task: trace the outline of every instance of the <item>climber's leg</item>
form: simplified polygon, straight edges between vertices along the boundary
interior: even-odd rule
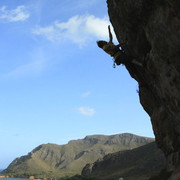
[[[117,65],[124,64],[125,64],[131,61],[131,58],[123,52],[122,53],[122,54],[116,57],[115,62]]]

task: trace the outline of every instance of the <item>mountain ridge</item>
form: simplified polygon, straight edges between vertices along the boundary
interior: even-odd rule
[[[82,176],[85,177],[91,177],[91,179],[100,179],[104,180],[113,178],[118,179],[121,177],[125,178],[127,180],[132,180],[136,179],[141,180],[149,180],[150,176],[157,175],[164,167],[165,169],[165,157],[160,149],[158,149],[156,144],[155,142],[151,142],[151,143],[135,148],[136,149],[121,151],[117,152],[106,155],[101,159],[99,159],[93,163],[88,164],[83,168],[82,172]]]
[[[67,175],[72,176],[70,175],[80,174],[82,169],[87,163],[91,163],[95,161],[100,158],[102,158],[107,154],[123,150],[133,149],[149,143],[154,141],[154,138],[143,137],[128,133],[121,134],[117,134],[108,136],[109,135],[93,135],[87,136],[83,139],[73,140],[69,141],[68,144],[62,145],[52,144],[50,143],[46,144],[42,144],[33,149],[31,152],[26,155],[16,159],[9,165],[7,169],[3,171],[3,173],[10,174],[18,174],[20,177],[23,173],[37,175],[38,177],[42,174],[46,173],[48,175],[54,174],[58,177],[66,176]]]

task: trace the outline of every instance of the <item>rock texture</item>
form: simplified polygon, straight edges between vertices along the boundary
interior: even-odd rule
[[[139,93],[140,101],[144,109],[150,116],[156,140],[158,147],[162,149],[167,159],[167,170],[177,172],[176,174],[178,174],[180,167],[180,1],[178,0],[107,0],[109,16],[118,40],[121,43],[127,39],[127,44],[123,46],[123,48],[127,54],[133,57],[133,61],[126,63],[125,65],[130,74],[139,84]]]

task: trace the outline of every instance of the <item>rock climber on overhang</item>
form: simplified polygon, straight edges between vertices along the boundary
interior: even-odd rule
[[[97,45],[107,53],[113,57],[114,61],[113,67],[115,67],[115,64],[120,65],[120,64],[124,64],[129,61],[129,56],[126,55],[124,51],[123,51],[121,46],[127,42],[123,43],[119,44],[120,45],[116,45],[111,41],[113,41],[113,37],[111,32],[110,25],[108,26],[109,36],[109,42],[103,41],[104,40],[97,41]],[[120,48],[121,47],[121,50]]]

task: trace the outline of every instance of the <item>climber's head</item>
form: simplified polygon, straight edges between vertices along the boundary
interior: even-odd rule
[[[102,40],[101,41],[97,41],[97,43],[98,47],[103,48],[103,46],[107,44],[107,42]]]

